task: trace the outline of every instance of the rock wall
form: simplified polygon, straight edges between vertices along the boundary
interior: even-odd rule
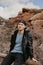
[[[42,65],[43,65],[43,9],[41,10],[40,8],[39,10],[35,9],[27,9],[23,8],[21,13],[20,11],[17,16],[18,17],[13,18],[15,17],[9,18],[10,19],[6,22],[5,23],[4,25],[3,23],[3,27],[1,24],[0,29],[0,52],[4,53],[8,53],[9,48],[10,44],[11,35],[14,31],[16,26],[20,19],[26,20],[25,21],[27,24],[28,29],[31,31],[33,38],[33,47],[34,57],[41,62]]]

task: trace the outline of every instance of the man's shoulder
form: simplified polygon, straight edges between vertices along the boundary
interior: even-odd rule
[[[29,29],[25,29],[25,32],[28,33],[31,31]]]
[[[18,31],[19,30],[15,30],[13,33],[13,35],[17,33]]]
[[[27,33],[29,37],[32,37],[32,34],[30,30],[28,29],[26,29],[26,33]]]
[[[17,34],[17,30],[16,30],[14,31],[13,31],[11,35],[12,37],[16,35]]]

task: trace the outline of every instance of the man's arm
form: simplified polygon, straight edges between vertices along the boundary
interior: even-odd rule
[[[28,41],[28,45],[29,53],[31,60],[33,57],[33,40],[32,35],[29,31],[28,33],[28,37],[27,35]]]
[[[28,36],[28,46],[30,54],[30,58],[34,61],[36,62],[38,61],[34,58],[33,53],[33,38],[31,33],[29,31]]]
[[[14,34],[11,35],[11,41],[10,39],[11,45],[10,43],[10,48],[9,53],[11,51],[14,43]]]

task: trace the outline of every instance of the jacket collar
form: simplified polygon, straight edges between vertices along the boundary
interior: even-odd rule
[[[26,35],[29,31],[30,30],[24,29],[24,34],[22,35]],[[18,32],[18,30],[17,30],[14,32],[15,36]]]

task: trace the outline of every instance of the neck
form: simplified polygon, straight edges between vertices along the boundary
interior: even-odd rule
[[[24,32],[24,30],[19,30],[18,33],[23,34]]]

